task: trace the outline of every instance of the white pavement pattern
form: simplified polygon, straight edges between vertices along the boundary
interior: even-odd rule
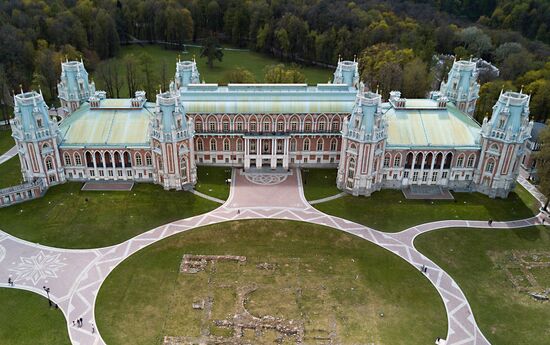
[[[16,155],[17,155],[18,150],[16,145],[15,144],[12,148],[5,153],[1,155],[0,156],[0,164],[1,164],[7,161]]]
[[[330,227],[352,234],[372,242],[401,257],[418,269],[423,265],[428,268],[426,276],[440,294],[446,309],[448,321],[447,345],[481,345],[489,344],[477,325],[465,295],[451,277],[432,261],[416,250],[413,243],[416,235],[437,229],[453,227],[467,227],[484,228],[489,227],[487,222],[454,220],[429,223],[416,226],[398,233],[384,233],[347,220],[325,214],[312,207],[304,198],[299,173],[293,174],[276,185],[253,183],[234,171],[229,199],[220,207],[210,212],[157,227],[120,244],[109,247],[87,250],[71,250],[46,247],[21,240],[0,231],[0,286],[7,287],[8,276],[15,280],[15,287],[32,291],[45,296],[43,285],[51,289],[50,296],[59,306],[66,316],[69,334],[72,344],[79,345],[105,344],[98,329],[93,334],[91,324],[95,324],[95,302],[102,284],[115,267],[131,255],[143,248],[169,236],[199,227],[227,221],[249,219],[277,219],[302,221]],[[490,228],[518,228],[540,224],[539,216],[511,222],[494,222]],[[542,202],[542,196],[525,181],[519,181]],[[72,321],[82,317],[85,325],[81,328],[72,326]]]

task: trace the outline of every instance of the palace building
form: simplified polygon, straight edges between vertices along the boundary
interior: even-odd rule
[[[200,74],[194,61],[178,61],[175,76],[168,90],[160,92],[151,103],[143,91],[137,91],[132,99],[109,99],[104,91],[96,91],[81,60],[63,62],[58,91],[63,111],[61,120],[51,116],[40,92],[24,92],[14,96],[15,114],[12,129],[18,148],[25,183],[44,188],[67,181],[86,181],[95,180],[149,182],[162,185],[165,189],[190,190],[197,181],[197,170],[202,165],[213,165],[239,167],[249,171],[258,169],[279,171],[295,168],[333,167],[338,169],[337,187],[354,195],[368,195],[382,188],[408,188],[412,186],[433,186],[459,191],[478,191],[493,197],[506,197],[514,187],[526,141],[530,136],[532,124],[529,120],[529,96],[522,93],[502,92],[490,117],[480,125],[472,118],[479,90],[476,65],[469,61],[455,61],[446,81],[426,99],[406,99],[397,91],[392,91],[389,100],[383,101],[381,95],[365,89],[359,78],[358,63],[354,61],[339,61],[332,83],[309,86],[305,84],[231,84],[224,86],[200,83]]]

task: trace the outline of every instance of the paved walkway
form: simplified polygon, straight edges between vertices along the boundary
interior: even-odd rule
[[[1,155],[0,156],[0,164],[1,164],[7,161],[16,155],[17,155],[17,147],[15,144],[12,148],[5,153]]]
[[[469,344],[474,345],[489,344],[479,329],[465,295],[453,279],[436,264],[416,250],[413,243],[416,236],[435,229],[453,227],[489,227],[485,221],[445,221],[422,224],[397,233],[385,233],[336,217],[325,214],[313,208],[304,198],[299,173],[275,179],[271,176],[252,178],[240,174],[234,170],[229,198],[222,206],[208,213],[181,220],[158,227],[117,245],[89,250],[70,250],[46,247],[24,241],[0,231],[0,286],[7,287],[8,275],[15,279],[15,287],[32,291],[46,296],[42,288],[45,284],[51,289],[50,296],[58,304],[66,316],[69,335],[73,345],[105,344],[98,329],[92,334],[90,325],[95,324],[95,303],[101,285],[115,267],[135,252],[166,237],[199,227],[227,221],[247,219],[281,219],[302,221],[331,227],[352,234],[381,246],[401,257],[415,267],[427,266],[428,270],[425,275],[442,297],[447,312],[448,324],[447,345]],[[509,228],[524,227],[540,224],[538,216],[527,219],[510,222],[494,222],[491,228]],[[85,325],[81,328],[72,327],[72,321],[82,317]]]
[[[329,201],[337,199],[346,195],[348,194],[344,192],[343,192],[327,197],[311,201],[308,202],[312,205],[313,205]]]

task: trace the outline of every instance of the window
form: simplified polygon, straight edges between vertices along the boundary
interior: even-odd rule
[[[438,172],[434,172],[432,175],[432,182],[436,182],[438,177]]]
[[[35,121],[37,122],[37,126],[38,128],[42,128],[42,119],[39,118]]]
[[[256,151],[256,140],[250,140],[249,145],[250,143],[250,151],[251,153],[255,153]]]
[[[223,150],[225,151],[229,151],[230,149],[230,145],[229,140],[225,139],[227,140],[224,140],[223,146]]]
[[[142,166],[142,157],[140,153],[136,153],[136,158],[135,156],[136,161],[136,165],[138,166]]]
[[[127,176],[131,177],[132,175],[132,171],[130,170],[127,171]]]
[[[332,141],[331,139],[330,150],[332,151],[336,151],[337,149],[337,142],[334,138]]]
[[[464,156],[462,155],[458,157],[457,162],[457,167],[463,167],[464,161]]]
[[[277,140],[277,151],[278,153],[282,153],[283,151],[283,141],[281,140]]]
[[[485,171],[491,173],[493,172],[494,166],[494,162],[495,161],[491,160],[487,163]]]
[[[104,171],[102,170],[99,171],[99,176],[102,177],[104,176]]]
[[[409,176],[409,171],[405,171],[403,175],[403,178],[408,178]]]
[[[284,131],[284,122],[280,121],[277,124],[277,131],[281,132]]]
[[[249,126],[250,126],[250,131],[256,131],[256,122],[251,122]]]
[[[202,130],[202,121],[198,121],[195,123],[195,127],[197,132],[201,132]]]
[[[448,172],[444,171],[443,173],[442,171],[442,179],[446,179],[447,177]]]
[[[320,121],[318,125],[318,129],[320,132],[324,132],[325,130],[325,123],[326,122],[322,121],[321,122]]]
[[[429,172],[425,171],[424,170],[422,178],[422,182],[426,182],[428,179],[428,173]]]
[[[412,177],[413,182],[416,182],[418,179],[418,171],[414,171],[413,174],[413,179]]]
[[[473,167],[475,159],[475,156],[474,155],[470,155],[467,162],[467,167],[471,168],[472,167]]]
[[[243,151],[243,143],[241,139],[240,138],[237,142],[237,151]]]
[[[121,177],[123,176],[123,171],[122,170],[118,170],[118,176]]]
[[[401,156],[402,155],[397,155],[394,159],[394,167],[398,167],[400,166]]]
[[[180,171],[180,175],[182,180],[184,183],[188,181],[187,174],[187,162],[185,158],[182,158],[180,162],[180,167],[181,167]]]
[[[243,122],[240,120],[236,123],[237,131],[242,132],[243,130]]]
[[[266,121],[265,121],[263,125],[263,131],[268,132],[266,131],[270,131],[270,123]]]
[[[113,171],[111,170],[110,171],[109,169],[108,174],[111,178],[113,175]]]
[[[268,141],[263,141],[263,153],[269,153],[270,149],[270,142]]]
[[[291,152],[295,152],[296,150],[296,141],[295,139],[291,139],[290,144],[290,150]]]
[[[298,130],[298,126],[297,121],[293,120],[291,123],[291,131],[296,132]]]
[[[48,171],[53,169],[53,163],[51,157],[48,157],[46,160],[46,167]]]
[[[349,188],[353,188],[354,183],[353,178],[354,180],[355,164],[355,159],[353,158],[351,158],[348,164],[347,184],[348,189]]]
[[[324,147],[323,149],[324,144],[323,146],[323,140],[321,139],[320,138],[317,142],[317,151],[323,151]]]
[[[71,164],[71,159],[69,154],[67,153],[65,153],[64,156],[64,161],[65,165],[70,166]]]
[[[146,165],[148,166],[152,166],[152,159],[150,154],[146,154]],[[202,141],[201,144],[202,146]]]
[[[223,131],[225,132],[229,132],[229,122],[225,121],[224,121],[222,125]]]
[[[77,166],[78,164],[78,166],[82,165],[81,157],[79,153],[75,153],[75,162]]]
[[[199,151],[203,151],[204,147],[203,149],[203,142],[200,138],[197,142],[197,150]]]
[[[211,132],[215,132],[216,130],[216,123],[212,121],[210,122],[209,123],[209,131]]]
[[[216,151],[216,143],[215,139],[211,139],[210,144],[210,151]]]
[[[304,128],[305,132],[311,132],[311,122],[306,122]]]
[[[339,122],[337,121],[333,121],[331,125],[332,129],[332,131],[336,132],[337,131],[339,130]]]
[[[384,168],[388,168],[390,163],[390,156],[385,156],[384,159],[383,164]]]
[[[305,151],[309,151],[310,147],[310,142],[308,138],[306,138],[303,143],[303,150]]]

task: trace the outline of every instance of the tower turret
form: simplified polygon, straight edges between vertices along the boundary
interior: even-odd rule
[[[42,94],[34,91],[28,92],[22,92],[14,97],[14,119],[11,124],[13,135],[17,145],[19,154],[23,178],[26,183],[38,179],[42,179],[46,185],[56,184],[65,181],[64,171],[62,167],[58,148],[59,134],[58,126],[55,119],[52,120],[48,115],[48,108],[43,98]]]
[[[379,190],[381,186],[381,180],[377,173],[380,169],[387,137],[387,123],[383,115],[381,107],[381,97],[378,93],[370,92],[364,92],[364,87],[360,85],[356,99],[350,118],[345,120],[342,133],[342,147],[337,182],[338,188],[356,195],[369,195],[374,191]]]
[[[190,84],[196,84],[200,83],[200,74],[197,67],[195,60],[191,61],[178,61],[176,65],[175,82],[175,88],[178,89],[183,86],[186,86]]]
[[[73,112],[80,107],[82,103],[86,102],[89,98],[95,94],[95,83],[88,80],[88,74],[82,61],[68,61],[62,62],[62,70],[58,87],[59,98],[62,106],[68,114]]]
[[[196,182],[196,167],[194,158],[193,137],[194,133],[192,120],[187,120],[184,108],[177,93],[165,92],[157,95],[154,115],[154,119],[151,123],[151,140],[155,169],[154,178],[155,182],[163,185],[165,189],[191,189]]]
[[[529,120],[529,106],[530,96],[519,92],[501,92],[498,100],[494,106],[491,119],[484,118],[481,133],[481,155],[474,179],[479,191],[493,197],[506,197],[510,191],[514,188],[515,182],[519,173],[520,159],[523,153],[526,140],[530,137],[533,122]]]
[[[478,75],[478,70],[476,66],[476,62],[463,60],[454,62],[452,67],[448,74],[447,82],[441,82],[441,95],[446,97],[455,104],[457,108],[472,117],[473,117],[477,100],[479,97],[479,90],[480,86],[477,81]]]
[[[334,76],[333,83],[338,84],[345,84],[352,87],[358,87],[359,81],[359,77],[358,64],[355,60],[351,61],[343,60],[339,59],[337,67],[335,73],[334,71]]]

